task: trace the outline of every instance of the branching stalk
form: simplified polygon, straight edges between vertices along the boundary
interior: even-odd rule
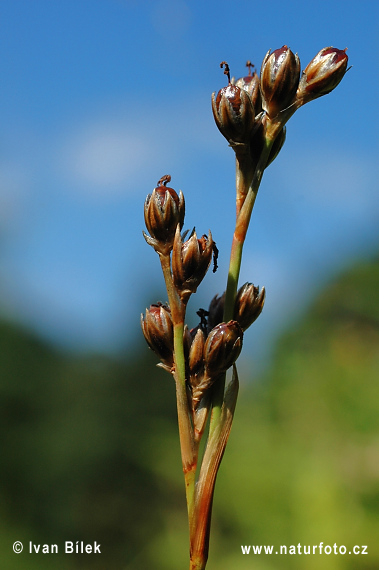
[[[250,187],[243,192],[246,197],[240,208],[237,218],[232,243],[230,261],[225,299],[223,320],[226,322],[233,318],[235,300],[237,291],[239,275],[241,266],[243,248],[252,212],[257,194],[273,141],[274,140],[266,139],[266,143],[259,159]],[[225,380],[225,376],[218,382],[214,389],[212,401],[212,412],[210,426],[210,435],[221,420],[221,410],[224,398]],[[237,159],[236,163],[237,199],[238,202],[238,194],[242,192],[240,185],[241,180],[246,180],[247,177],[242,175],[239,171],[241,164]]]
[[[197,462],[197,446],[195,445],[193,428],[191,420],[186,389],[186,382],[185,359],[183,342],[184,326],[184,318],[185,308],[180,299],[173,285],[171,272],[170,259],[170,255],[160,255],[161,264],[164,277],[173,320],[174,332],[174,375],[176,390],[179,435],[183,470],[185,479],[185,484],[188,514],[191,518],[194,508],[195,481]]]
[[[275,159],[285,140],[285,124],[295,111],[308,102],[332,91],[346,74],[348,58],[345,51],[330,47],[322,49],[301,74],[299,57],[285,45],[280,49],[267,53],[262,64],[260,78],[251,74],[233,83],[227,62],[221,62],[228,79],[228,85],[212,95],[212,109],[216,125],[236,153],[236,222],[232,242],[225,298],[215,296],[208,311],[202,309],[197,313],[201,319],[199,325],[190,331],[185,328],[184,321],[188,299],[197,289],[210,265],[212,256],[218,251],[210,233],[198,239],[195,231],[185,242],[185,234],[181,235],[185,211],[184,195],[167,186],[172,176],[164,175],[152,193],[147,196],[144,208],[145,223],[149,235],[144,233],[145,240],[159,255],[167,291],[169,306],[158,303],[152,305],[141,318],[143,333],[149,345],[160,358],[162,367],[173,374],[175,380],[180,446],[185,483],[190,537],[190,570],[205,570],[208,556],[212,504],[216,479],[231,429],[238,392],[238,378],[235,364],[242,347],[243,333],[254,321],[262,310],[265,292],[248,282],[238,290],[243,249],[254,205],[265,168]],[[196,483],[196,476],[200,443],[210,414],[208,438]],[[233,367],[231,380],[225,392],[226,371]]]

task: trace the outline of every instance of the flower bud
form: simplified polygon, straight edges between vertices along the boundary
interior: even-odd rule
[[[305,69],[300,80],[297,95],[298,100],[303,104],[311,100],[331,92],[341,81],[347,70],[348,57],[346,53],[346,48],[341,50],[331,47],[326,47],[321,50],[312,60]]]
[[[172,271],[174,284],[180,295],[183,302],[187,302],[192,293],[196,292],[198,286],[204,277],[209,267],[212,257],[214,244],[210,231],[207,238],[204,234],[199,240],[195,231],[190,238],[183,243],[178,225],[174,240],[172,256]]]
[[[261,79],[262,107],[272,119],[281,111],[285,109],[293,103],[298,85],[300,73],[300,62],[298,56],[294,54],[285,44],[283,47],[272,52],[269,51],[264,58],[261,69]]]
[[[171,371],[174,363],[173,356],[174,347],[173,334],[173,326],[170,308],[159,302],[150,306],[146,311],[145,319],[141,313],[141,325],[144,336],[150,348],[158,355],[162,362],[165,369]]]
[[[253,126],[255,116],[254,107],[250,96],[247,92],[236,85],[231,84],[229,79],[229,84],[221,89],[216,96],[214,92],[212,95],[212,108],[215,121],[217,126],[222,134],[230,143],[237,142],[244,143],[248,142],[251,130]]]
[[[242,348],[243,332],[237,321],[232,320],[227,323],[220,323],[213,328],[207,337],[204,348],[205,373],[207,377],[214,378],[225,371],[234,364],[240,353]]]
[[[157,252],[166,254],[171,251],[175,233],[178,223],[181,230],[184,221],[185,207],[184,198],[181,191],[179,195],[171,188],[165,186],[172,179],[168,174],[160,179],[157,186],[152,193],[147,196],[144,207],[144,216],[147,229],[151,237],[144,234],[146,241],[155,248]]]
[[[259,287],[255,287],[252,283],[245,283],[238,291],[235,302],[234,317],[244,331],[256,320],[262,311],[265,299],[265,290],[264,286],[260,292]]]
[[[259,114],[262,110],[262,102],[260,90],[260,82],[259,77],[255,71],[251,72],[252,65],[250,61],[245,64],[249,69],[249,73],[247,76],[239,78],[235,83],[235,85],[244,90],[249,94],[254,107],[255,115]]]

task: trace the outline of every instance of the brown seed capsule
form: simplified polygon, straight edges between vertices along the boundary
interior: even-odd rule
[[[265,289],[263,286],[260,292],[259,287],[255,287],[252,283],[245,283],[239,290],[236,297],[234,312],[234,318],[240,325],[244,332],[258,317],[262,311],[265,299]]]
[[[173,337],[173,326],[170,308],[159,302],[151,305],[146,311],[145,318],[141,313],[141,325],[144,336],[149,346],[158,356],[161,360],[165,369],[171,371],[174,362],[173,357],[174,344]]]
[[[214,92],[212,95],[212,108],[215,121],[217,126],[222,134],[230,143],[237,142],[244,143],[248,142],[254,122],[255,115],[254,108],[250,95],[243,89],[230,83],[230,77],[228,73],[229,80],[229,84],[221,89],[216,96]],[[222,62],[221,66],[226,63]]]
[[[225,298],[225,291],[222,296],[215,295],[211,301],[208,311],[208,325],[207,329],[209,333],[215,326],[223,321],[223,317]]]
[[[285,44],[282,48],[267,53],[263,61],[261,69],[261,79],[262,107],[268,114],[272,118],[292,104],[294,100],[299,81],[300,73],[300,62],[298,56],[294,54]]]
[[[174,189],[167,187],[166,184],[172,179],[168,174],[160,179],[157,186],[152,193],[148,195],[145,201],[144,210],[145,223],[150,236],[144,235],[146,241],[156,249],[159,253],[169,253],[172,248],[175,233],[178,223],[181,230],[184,221],[185,207],[184,198],[181,191],[178,196]]]
[[[204,351],[205,337],[203,331],[199,328],[197,330],[192,342],[189,353],[188,363],[190,376],[190,382],[192,386],[198,384],[198,380],[202,375],[204,370],[203,349]]]
[[[299,102],[304,103],[321,96],[329,93],[338,85],[347,71],[348,57],[346,53],[346,47],[343,51],[332,47],[326,47],[321,50],[312,60],[305,69],[300,80],[297,95]]]
[[[204,277],[209,267],[212,257],[214,243],[210,231],[208,236],[203,235],[199,240],[195,231],[190,238],[183,243],[178,225],[174,240],[172,256],[172,271],[174,284],[180,295],[183,302],[187,302],[191,294],[196,292],[198,286]]]
[[[261,290],[250,283],[245,283],[238,291],[236,297],[233,317],[239,324],[244,331],[256,320],[262,311],[265,299],[265,289],[263,286]],[[208,312],[208,332],[222,321],[225,301],[225,292],[220,298],[217,294],[211,301]]]
[[[254,71],[252,71],[253,66],[249,60],[246,65],[249,69],[248,75],[240,78],[235,82],[235,85],[246,91],[250,96],[254,107],[255,115],[259,114],[262,110],[262,102],[260,90],[260,82],[258,74]]]
[[[232,320],[227,323],[221,323],[215,326],[209,334],[206,340],[204,348],[205,376],[214,378],[224,372],[234,364],[240,353],[242,348],[243,332],[237,321]]]

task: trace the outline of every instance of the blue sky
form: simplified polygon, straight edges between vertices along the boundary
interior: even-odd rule
[[[359,256],[373,255],[378,249],[379,200],[378,195],[378,57],[378,2],[270,2],[266,4],[239,0],[194,2],[182,0],[2,0],[0,7],[0,103],[0,280],[2,313],[33,328],[60,345],[80,350],[90,349],[116,351],[133,343],[139,334],[139,315],[149,303],[165,297],[158,259],[142,238],[144,199],[164,173],[172,174],[172,187],[183,190],[186,198],[186,226],[204,234],[210,228],[220,251],[219,272],[209,274],[189,310],[207,305],[211,296],[224,290],[234,218],[234,156],[212,121],[210,94],[226,84],[219,62],[227,60],[234,76],[244,75],[247,58],[259,68],[266,51],[286,44],[299,55],[303,68],[323,46],[348,47],[349,63],[353,66],[335,92],[300,109],[288,124],[286,144],[276,162],[265,172],[245,250],[241,280],[267,286],[267,306],[248,339],[256,351],[294,315],[330,277]]]

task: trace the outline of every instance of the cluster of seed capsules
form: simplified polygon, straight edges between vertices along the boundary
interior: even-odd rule
[[[347,70],[348,57],[346,51],[331,47],[323,48],[312,60],[301,73],[299,57],[285,45],[278,49],[267,53],[262,63],[260,75],[251,71],[252,65],[248,61],[249,75],[235,81],[230,79],[229,67],[225,61],[219,65],[226,68],[224,72],[228,77],[229,84],[217,93],[212,95],[212,108],[216,124],[221,132],[237,152],[239,145],[249,145],[252,155],[252,159],[255,163],[259,157],[263,147],[265,130],[269,121],[284,125],[277,135],[270,153],[266,166],[272,162],[280,150],[285,140],[285,129],[284,124],[297,109],[306,103],[330,92],[339,84]]]
[[[161,361],[159,365],[171,373],[175,374],[174,339],[174,325],[184,319],[186,306],[192,293],[194,293],[206,274],[217,251],[211,233],[198,238],[195,231],[186,240],[186,233],[181,234],[184,221],[185,204],[182,192],[178,195],[175,190],[166,185],[170,180],[170,176],[166,175],[159,181],[158,185],[146,199],[144,207],[145,222],[149,235],[143,233],[147,243],[153,247],[162,259],[169,260],[169,275],[170,283],[166,284],[171,291],[173,307],[159,302],[151,305],[141,317],[142,330],[149,347],[157,354]],[[234,318],[227,323],[223,322],[224,300],[225,294],[221,296],[216,295],[211,302],[208,310],[199,309],[200,324],[191,330],[185,325],[184,330],[183,341],[187,382],[193,411],[196,411],[204,395],[219,376],[234,364],[241,351],[244,331],[253,323],[262,311],[266,291],[246,282],[239,290],[235,301]]]
[[[238,155],[242,152],[247,159],[250,175],[254,172],[268,138],[272,137],[263,169],[275,159],[285,140],[285,122],[302,105],[332,91],[346,74],[348,59],[345,51],[331,47],[323,48],[300,74],[300,59],[286,46],[267,53],[262,63],[260,77],[252,70],[248,61],[249,75],[236,81],[230,79],[229,68],[226,62],[221,63],[229,80],[228,85],[212,96],[212,107],[216,125]],[[186,239],[187,232],[182,233],[185,211],[185,204],[182,192],[178,194],[168,185],[172,177],[168,175],[161,178],[153,192],[147,196],[144,207],[145,222],[148,234],[144,233],[144,237],[160,256],[170,304],[158,303],[151,305],[141,317],[142,330],[148,345],[160,358],[162,367],[175,375],[177,365],[174,346],[174,330],[180,325],[182,331],[187,303],[203,279],[217,250],[211,232],[198,238],[195,231]],[[185,325],[183,336],[183,349],[185,364],[185,374],[191,406],[195,415],[202,402],[209,396],[209,387],[235,363],[241,351],[244,331],[256,320],[263,308],[266,291],[246,282],[238,291],[235,300],[233,320],[223,323],[225,295],[213,297],[208,310],[199,310],[200,324],[190,331]]]

